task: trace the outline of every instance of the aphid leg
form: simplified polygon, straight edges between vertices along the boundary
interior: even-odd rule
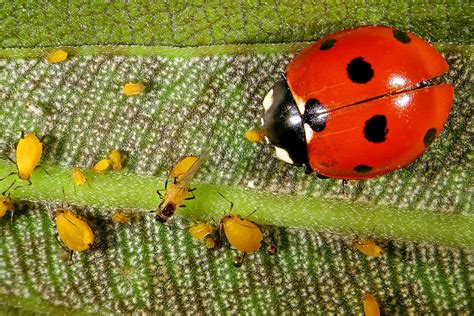
[[[161,192],[161,191],[165,191],[167,189],[160,189],[156,191],[160,198],[162,199],[163,197],[162,193]]]
[[[248,218],[255,213],[258,209],[257,207],[255,210],[254,210],[245,217],[246,218]]]
[[[68,251],[69,253],[69,258],[67,262],[68,265],[71,266],[74,264],[74,258],[73,260],[74,251]]]
[[[280,70],[279,72],[278,70],[278,76],[282,81],[286,81],[286,77],[285,72],[284,72]]]
[[[243,256],[236,255],[234,258],[234,260],[233,264],[235,268],[236,267],[238,268],[242,266],[246,257],[247,253],[244,252],[242,255]]]
[[[5,176],[2,178],[0,178],[0,181],[2,181],[11,176],[16,174],[18,172],[11,172],[11,173],[6,176]]]
[[[49,177],[50,175],[46,169],[41,165],[38,165],[35,169],[41,168]]]
[[[174,177],[173,182],[175,184],[177,184],[177,177]]]
[[[229,214],[232,210],[234,205],[234,203],[227,199],[222,193],[218,192],[218,194],[228,202],[230,203],[230,205]]]
[[[2,195],[5,196],[5,193],[9,192],[9,191],[16,182],[16,179],[15,179],[6,190],[2,192]],[[0,180],[1,181],[4,179]],[[9,194],[10,196],[10,193]]]
[[[185,200],[191,200],[195,199],[195,194],[194,196],[193,190],[196,190],[194,189],[187,191],[193,196],[185,198]]]
[[[92,186],[87,178],[85,179],[87,184],[90,188],[92,188]]]
[[[6,155],[5,156],[8,160],[14,164],[16,164],[16,163],[10,156]]]
[[[24,132],[22,129],[21,134],[21,139],[24,139],[25,135],[24,137]]]

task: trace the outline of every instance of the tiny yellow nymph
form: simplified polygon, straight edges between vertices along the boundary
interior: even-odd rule
[[[72,170],[72,177],[75,184],[75,185],[80,186],[81,186],[85,185],[87,181],[81,169],[77,167],[74,167]]]
[[[368,293],[366,294],[365,294],[363,298],[364,312],[365,316],[378,316],[380,315],[380,311],[379,306],[374,296]]]
[[[66,51],[58,49],[59,50],[54,50],[49,53],[48,54],[46,58],[47,62],[50,63],[57,63],[62,62],[66,60],[68,56],[68,54]]]
[[[130,214],[119,211],[117,211],[112,215],[112,219],[115,223],[124,224],[129,224],[131,220],[131,216]]]
[[[104,172],[110,168],[111,164],[110,160],[108,159],[102,159],[94,165],[91,169],[91,171],[95,174],[101,173]]]
[[[265,136],[266,134],[264,130],[250,130],[245,133],[245,138],[250,141],[253,142],[262,142],[265,140]]]
[[[8,196],[0,196],[0,218],[4,217],[8,210],[9,211],[13,211],[14,209],[14,205],[12,199]]]
[[[116,171],[118,171],[122,169],[122,156],[120,151],[115,149],[111,151],[108,157],[113,170]]]
[[[128,83],[124,85],[122,89],[123,94],[127,96],[133,96],[141,94],[145,89],[145,88],[144,84],[140,83]]]
[[[362,239],[358,237],[356,237],[352,242],[352,246],[364,254],[371,257],[380,257],[384,252],[382,248],[373,241],[368,239]]]

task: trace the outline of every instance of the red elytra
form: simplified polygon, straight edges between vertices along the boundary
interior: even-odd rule
[[[370,178],[388,173],[408,165],[424,152],[439,134],[444,126],[451,108],[454,95],[453,87],[447,84],[431,85],[420,83],[439,76],[448,70],[448,64],[440,54],[429,44],[415,35],[384,26],[364,26],[331,34],[312,44],[297,55],[286,68],[286,80],[277,83],[264,100],[265,113],[264,124],[269,142],[275,146],[279,158],[291,163],[304,166],[325,177],[348,179],[361,179]]]

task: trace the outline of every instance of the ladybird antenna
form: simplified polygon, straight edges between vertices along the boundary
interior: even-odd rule
[[[228,202],[230,203],[230,205],[229,214],[232,210],[234,205],[234,203],[225,197],[222,193],[218,192],[217,193]]]

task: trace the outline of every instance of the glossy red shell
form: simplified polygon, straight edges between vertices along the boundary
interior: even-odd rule
[[[305,49],[293,59],[286,69],[287,82],[304,119],[307,100],[314,99],[321,105],[324,116],[324,129],[317,131],[305,126],[310,166],[318,173],[332,178],[355,179],[370,178],[385,174],[408,165],[424,152],[441,131],[447,119],[454,96],[453,86],[445,84],[417,89],[413,89],[416,84],[440,75],[448,70],[448,64],[440,54],[429,44],[415,35],[384,26],[365,26],[328,35]],[[349,65],[356,59],[367,63],[372,70],[372,77],[366,83],[356,82],[349,74]],[[383,134],[374,141],[367,137],[366,132],[375,116],[387,125],[382,126]]]

